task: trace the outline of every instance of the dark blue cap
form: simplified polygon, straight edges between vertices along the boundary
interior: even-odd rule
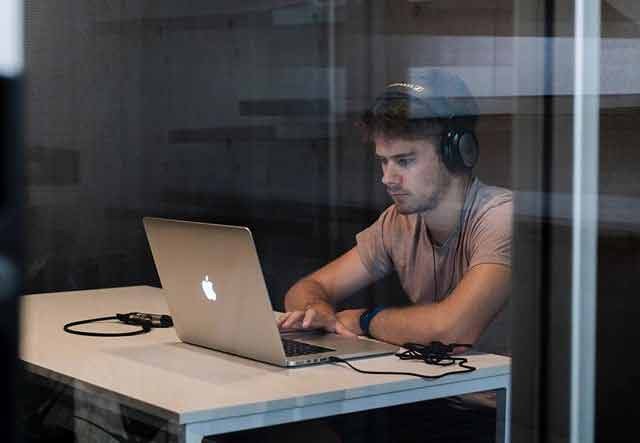
[[[432,69],[409,82],[398,82],[389,84],[378,98],[370,111],[375,114],[401,106],[408,120],[456,118],[477,118],[479,111],[477,103],[466,84],[459,76],[440,69]]]

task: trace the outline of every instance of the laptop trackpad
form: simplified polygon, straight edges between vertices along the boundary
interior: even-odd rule
[[[399,350],[397,346],[365,338],[358,338],[346,337],[331,333],[304,333],[285,334],[283,337],[289,338],[307,343],[312,345],[335,349],[337,354],[344,356],[358,356],[362,354],[375,353],[393,353]]]

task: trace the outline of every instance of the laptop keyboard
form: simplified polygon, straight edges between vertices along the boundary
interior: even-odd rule
[[[297,356],[336,351],[333,349],[327,348],[319,346],[309,344],[289,339],[282,338],[282,341],[286,357],[290,357]]]

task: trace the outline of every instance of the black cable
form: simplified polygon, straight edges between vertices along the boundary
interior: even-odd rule
[[[169,315],[159,314],[153,314],[138,312],[131,312],[124,314],[118,313],[114,316],[96,318],[72,322],[65,324],[63,328],[65,332],[78,335],[97,337],[121,337],[137,335],[149,332],[153,328],[165,328],[174,326],[172,319]],[[87,332],[70,329],[74,326],[102,321],[106,320],[118,320],[123,323],[129,325],[140,326],[141,329],[129,332],[113,333]]]
[[[471,209],[477,198],[477,189],[473,199],[466,208],[466,213],[464,213],[465,205],[471,188],[475,179],[472,175],[465,189],[463,205],[460,211],[460,217],[458,222],[456,247],[453,256],[454,260],[456,259],[459,249],[464,226],[466,226],[468,222]],[[435,250],[435,244],[432,238],[428,225],[426,227],[426,234],[431,244],[433,263],[434,295],[434,301],[438,300],[439,296]],[[445,297],[450,291],[453,284],[453,273],[448,287],[444,294]]]
[[[407,343],[403,345],[407,350],[395,355],[402,360],[422,360],[427,364],[439,366],[448,366],[456,364],[464,370],[451,371],[438,375],[427,375],[409,372],[393,371],[368,371],[357,368],[347,361],[338,357],[329,357],[329,361],[340,363],[344,363],[357,372],[365,374],[386,375],[404,375],[413,376],[425,379],[437,379],[449,375],[473,372],[477,368],[467,365],[468,359],[463,357],[454,357],[451,354],[456,347],[461,347],[470,348],[472,345],[454,343],[446,345],[440,342],[434,341],[428,345],[424,345],[413,343]]]
[[[151,323],[143,323],[139,325],[141,329],[129,332],[113,333],[87,332],[74,330],[70,328],[79,325],[108,320],[118,320],[118,316],[110,316],[108,317],[103,317],[91,319],[72,322],[65,324],[63,328],[65,332],[73,334],[85,336],[108,337],[120,337],[137,335],[149,332],[151,329]]]
[[[431,243],[432,254],[433,260],[433,268],[434,290],[434,300],[437,300],[439,296],[438,289],[437,272],[436,267],[435,246],[435,245],[431,237],[429,230],[427,226],[427,235]]]

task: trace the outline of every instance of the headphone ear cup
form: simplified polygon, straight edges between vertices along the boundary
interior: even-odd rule
[[[461,166],[464,168],[469,169],[473,168],[476,164],[479,156],[479,152],[477,138],[473,132],[464,130],[457,139],[457,152],[461,161]]]
[[[477,140],[473,132],[463,129],[449,129],[442,138],[441,149],[442,159],[448,170],[454,172],[473,168],[477,162],[479,153]]]

